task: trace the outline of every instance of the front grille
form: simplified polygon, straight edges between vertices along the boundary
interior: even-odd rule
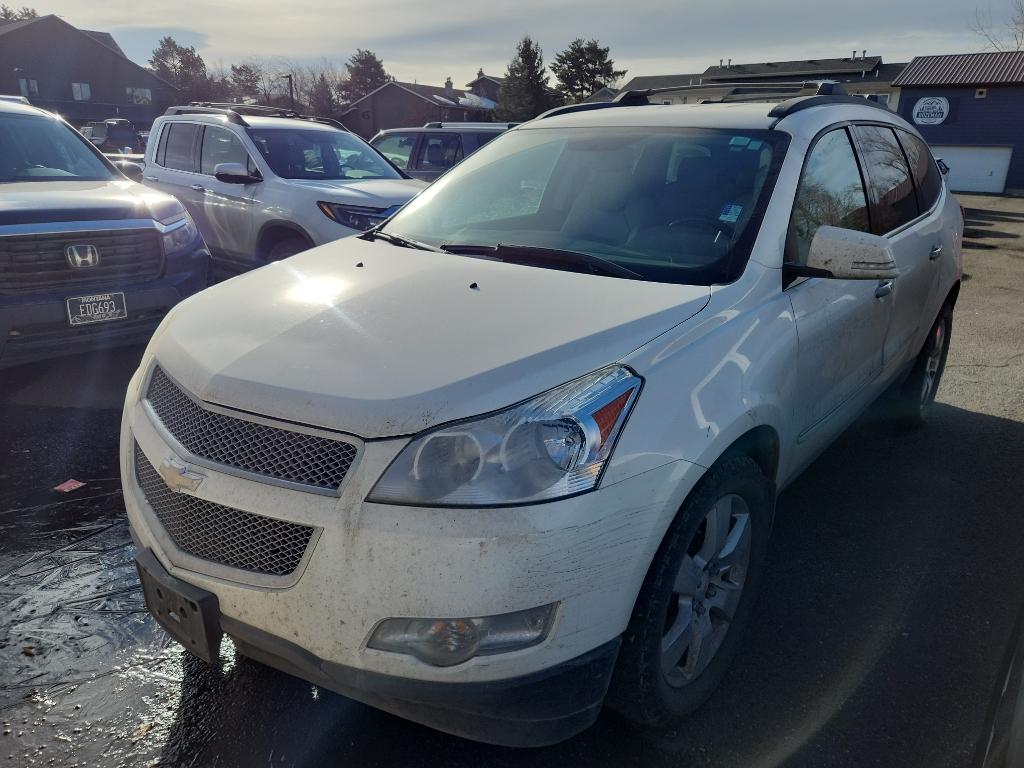
[[[119,231],[73,232],[0,236],[0,290],[11,291],[31,290],[49,286],[86,286],[98,282],[120,282],[127,279],[135,281],[151,279],[160,275],[163,260],[159,233],[153,228]],[[66,247],[71,245],[94,245],[99,253],[98,265],[93,266],[71,267],[65,252]]]
[[[204,409],[183,392],[160,368],[155,367],[145,396],[162,424],[181,445],[195,456],[220,464],[268,477],[323,489],[337,489],[343,481],[357,454],[357,448],[350,443],[264,425]]]
[[[171,490],[139,448],[135,445],[135,469],[138,485],[164,530],[179,549],[193,556],[241,570],[276,576],[289,576],[298,567],[310,543],[315,528],[242,511]]]

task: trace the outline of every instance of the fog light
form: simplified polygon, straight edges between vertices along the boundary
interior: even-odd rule
[[[424,662],[436,666],[453,666],[464,662],[478,655],[488,655],[522,649],[538,644],[547,636],[554,619],[557,603],[513,613],[484,617],[448,619],[411,618],[387,619],[379,624],[371,636],[368,647],[375,649],[411,655]]]

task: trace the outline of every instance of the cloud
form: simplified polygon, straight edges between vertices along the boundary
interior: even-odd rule
[[[616,63],[634,75],[697,72],[723,58],[738,62],[847,56],[854,49],[881,55],[888,61],[909,60],[913,55],[979,50],[982,42],[967,28],[972,11],[963,0],[863,0],[857,3],[820,3],[813,0],[775,0],[771,3],[733,0],[635,0],[629,3],[591,0],[525,0],[497,5],[457,0],[324,0],[315,4],[282,4],[276,0],[148,0],[112,0],[84,5],[78,0],[55,0],[46,6],[77,26],[111,31],[134,60],[145,62],[160,36],[168,34],[196,47],[208,62],[232,63],[254,56],[287,58],[294,61],[345,60],[357,47],[373,49],[397,78],[439,84],[450,74],[457,84],[470,80],[480,66],[490,73],[502,74],[520,36],[529,33],[542,45],[548,61],[574,37],[595,37],[611,47]]]

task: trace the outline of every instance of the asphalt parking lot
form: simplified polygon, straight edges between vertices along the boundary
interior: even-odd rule
[[[908,433],[889,425],[880,406],[868,413],[781,496],[766,578],[755,621],[734,668],[706,707],[672,733],[644,734],[606,713],[592,730],[553,748],[517,751],[478,745],[428,730],[239,658],[225,642],[219,672],[182,654],[143,611],[116,474],[121,393],[142,350],[132,349],[0,372],[0,759],[14,765],[193,766],[461,765],[520,766],[964,766],[973,764],[1012,623],[1024,596],[1024,501],[1024,200],[962,195],[966,207],[965,280],[954,320],[953,341],[934,419],[925,430]],[[86,486],[64,496],[50,489],[72,477]]]

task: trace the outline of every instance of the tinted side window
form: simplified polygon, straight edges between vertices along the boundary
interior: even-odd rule
[[[419,161],[418,166],[420,170],[430,171],[447,170],[463,159],[463,153],[461,138],[458,134],[432,134],[424,136],[419,155]]]
[[[898,135],[909,162],[917,188],[919,209],[923,212],[930,209],[936,202],[940,195],[942,184],[941,175],[933,157],[927,145],[922,140],[910,133],[900,130]]]
[[[203,135],[201,153],[201,173],[213,176],[216,165],[223,163],[238,163],[248,167],[249,156],[239,139],[229,130],[214,126],[207,126]]]
[[[199,125],[189,123],[173,123],[168,128],[168,134],[164,151],[164,160],[163,165],[168,168],[189,171],[195,171],[195,159],[193,153],[193,148]]]
[[[373,146],[392,162],[397,168],[405,169],[409,167],[410,158],[416,139],[416,134],[388,134],[373,142]]]
[[[865,174],[868,180],[871,209],[872,228],[875,234],[884,235],[917,217],[918,211],[914,187],[907,160],[891,128],[878,126],[855,126],[865,166]]]
[[[501,134],[498,132],[487,132],[485,133],[480,133],[476,134],[477,144],[478,149]]]
[[[161,131],[159,138],[159,143],[155,155],[155,162],[159,165],[164,165],[165,163],[166,146],[168,137],[170,132],[171,125],[165,125]]]
[[[850,139],[845,129],[838,129],[822,136],[808,154],[795,199],[787,251],[787,261],[805,265],[812,240],[819,227],[825,225],[867,232],[869,227],[866,197],[858,164]]]

